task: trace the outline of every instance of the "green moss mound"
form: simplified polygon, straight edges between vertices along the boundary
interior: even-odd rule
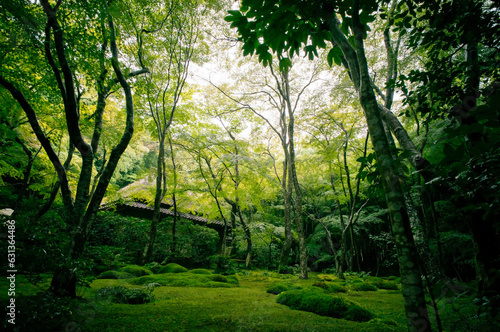
[[[330,293],[345,293],[349,290],[344,286],[336,283],[328,283],[328,287],[325,290],[325,292]]]
[[[127,272],[119,271],[106,271],[97,276],[97,279],[130,279],[135,277],[135,276]]]
[[[266,289],[267,293],[274,294],[276,295],[282,293],[282,292],[297,289],[302,289],[302,287],[300,286],[295,285],[288,282],[274,282],[269,285]]]
[[[202,269],[200,268],[198,269],[194,269],[189,271],[189,273],[198,274],[205,274],[209,275],[213,273],[212,272],[206,269]]]
[[[154,298],[150,291],[145,289],[133,288],[128,288],[121,286],[109,286],[111,287],[102,288],[97,291],[97,296],[109,299],[112,303],[129,304],[143,304],[151,302]]]
[[[280,283],[274,283],[270,285],[269,285],[266,291],[268,292],[266,293],[274,294],[276,295],[282,293],[282,292],[290,290],[290,286],[288,284]]]
[[[293,290],[282,292],[277,299],[277,303],[283,304],[288,306],[292,309],[301,310],[315,313],[324,316],[336,318],[344,318],[348,320],[358,321],[362,322],[367,321],[373,318],[373,314],[353,303],[341,297],[329,295],[324,293],[319,290],[309,289],[302,289],[300,290]]]
[[[166,265],[161,267],[158,271],[157,274],[170,273],[181,273],[188,272],[188,269],[178,264],[174,263],[170,263]]]
[[[359,280],[348,285],[348,287],[350,290],[357,291],[376,291],[379,289],[374,284],[370,282],[366,282]]]
[[[327,293],[337,293],[341,292],[343,293],[347,292],[347,288],[342,285],[335,283],[328,282],[322,281],[318,281],[313,284],[314,287],[317,287],[322,289]]]
[[[152,272],[148,269],[147,268],[136,265],[127,265],[127,266],[120,268],[119,271],[129,273],[136,277],[138,277],[146,275],[150,275]]]
[[[374,319],[374,315],[368,311],[357,305],[353,304],[348,309],[344,316],[344,319],[354,321],[361,322],[365,322],[370,321],[373,317]]]

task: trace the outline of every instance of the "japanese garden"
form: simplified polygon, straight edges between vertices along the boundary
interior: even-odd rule
[[[2,331],[500,331],[500,2],[487,0],[158,0],[16,0],[0,2],[0,220]]]

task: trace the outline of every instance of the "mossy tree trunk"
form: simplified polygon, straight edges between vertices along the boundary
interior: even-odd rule
[[[394,238],[398,255],[399,266],[401,275],[407,322],[409,331],[430,331],[431,327],[427,310],[418,262],[418,257],[410,225],[409,217],[406,208],[403,189],[398,174],[398,169],[391,152],[380,114],[379,106],[375,97],[368,70],[363,38],[365,31],[359,19],[359,2],[355,0],[353,4],[353,23],[352,27],[354,31],[356,49],[354,50],[341,31],[337,19],[333,16],[328,22],[333,41],[340,47],[349,65],[350,74],[357,91],[366,119],[370,136],[377,160],[379,170],[384,188]]]

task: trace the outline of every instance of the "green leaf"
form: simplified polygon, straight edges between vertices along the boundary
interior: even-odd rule
[[[281,58],[279,65],[280,71],[284,71],[291,67],[292,64],[289,58],[283,58],[282,60]]]
[[[340,65],[342,64],[341,57],[342,53],[341,49],[337,46],[336,46],[330,50],[327,56],[327,60],[330,67],[332,67],[333,66],[333,62],[335,62],[335,64]]]

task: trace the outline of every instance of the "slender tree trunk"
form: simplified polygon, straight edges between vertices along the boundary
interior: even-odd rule
[[[337,273],[342,280],[344,277],[344,267],[346,263],[346,238],[343,231],[345,228],[345,222],[343,216],[341,204],[339,198],[338,199],[339,194],[335,187],[332,167],[330,162],[329,164],[330,172],[330,183],[333,191],[335,195],[335,199],[339,215],[339,218],[341,226],[342,232],[340,250],[340,255],[337,269]]]
[[[282,186],[284,197],[284,212],[285,234],[285,242],[284,242],[280,258],[280,262],[279,271],[284,272],[289,263],[289,257],[292,246],[293,235],[292,231],[291,216],[291,194],[292,186],[287,174],[288,174],[288,165],[287,158],[285,158],[283,169]],[[286,147],[283,148],[286,149]]]
[[[143,265],[151,261],[152,256],[156,237],[158,224],[161,219],[161,204],[163,199],[166,192],[165,175],[165,147],[164,136],[162,135],[160,140],[157,164],[156,187],[153,216],[150,228],[149,235],[144,251],[141,263]]]
[[[303,195],[298,180],[295,161],[294,132],[294,115],[289,100],[290,93],[287,91],[286,95],[288,102],[287,106],[289,119],[288,130],[289,140],[288,144],[289,150],[289,181],[292,182],[295,195],[295,216],[294,220],[299,241],[299,253],[300,275],[300,279],[308,279],[308,273],[307,267],[308,259],[308,255],[305,238],[306,237],[304,223],[302,213],[302,207]],[[286,71],[284,74],[285,78],[285,85],[288,91],[288,79]]]
[[[168,136],[168,140],[170,148],[171,159],[173,168],[173,176],[174,180],[173,187],[173,192],[172,197],[174,214],[173,218],[172,229],[172,252],[176,253],[177,247],[177,237],[176,233],[177,219],[178,219],[177,214],[177,206],[176,193],[178,181],[177,173],[177,169],[173,147],[172,140],[170,136]]]

